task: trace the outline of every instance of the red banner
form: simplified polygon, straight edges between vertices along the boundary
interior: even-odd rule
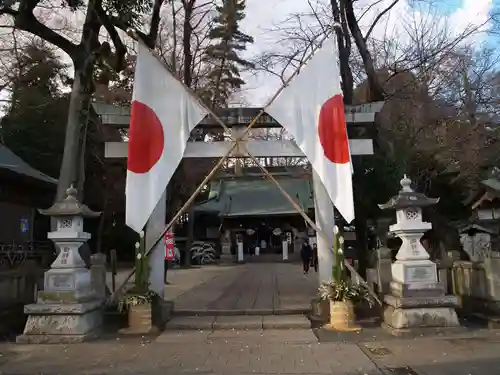
[[[173,233],[169,232],[165,232],[165,260],[169,261],[173,261],[175,257],[174,242],[174,237]]]

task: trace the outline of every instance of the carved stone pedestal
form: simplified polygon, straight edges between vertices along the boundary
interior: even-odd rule
[[[69,304],[47,304],[39,303],[25,306],[24,312],[29,315],[23,334],[17,337],[16,342],[24,344],[49,344],[74,343],[86,341],[97,338],[99,334],[102,323],[103,316],[102,311],[102,301],[89,301],[89,302]]]
[[[396,336],[410,336],[422,334],[428,332],[439,332],[444,330],[460,328],[460,326],[455,309],[458,305],[457,296],[445,295],[444,286],[436,282],[432,283],[415,285],[409,284],[403,284],[393,281],[391,284],[391,294],[385,295],[384,300],[384,321],[383,326],[392,334]]]

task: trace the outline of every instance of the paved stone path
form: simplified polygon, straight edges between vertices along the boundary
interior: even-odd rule
[[[106,341],[68,346],[26,346],[14,345],[1,348],[0,373],[15,375],[39,374],[82,375],[113,375],[117,374],[180,375],[209,374],[213,375],[290,374],[383,375],[356,344],[319,344],[310,330],[294,330],[292,331],[225,331],[210,333],[191,331],[183,333],[166,332],[152,342],[140,342],[136,339]]]
[[[496,331],[483,332],[478,335],[408,339],[387,338],[379,340],[357,339],[327,343],[318,343],[311,330],[240,331],[199,331],[165,332],[156,338],[117,338],[67,346],[27,346],[11,344],[0,344],[0,374],[7,375],[121,375],[126,374],[141,375],[192,375],[196,374],[213,375],[285,374],[310,375],[330,374],[337,375],[480,375],[500,373],[500,337]],[[371,335],[367,332],[362,336]]]
[[[318,282],[317,274],[313,271],[306,275],[302,273],[301,265],[297,263],[249,263],[240,265],[210,265],[185,269],[168,269],[167,278],[169,284],[165,286],[165,298],[175,301],[175,310],[181,313],[194,314],[226,311],[228,313],[260,313],[267,314],[277,312],[301,312],[309,310],[311,300],[316,294]],[[116,277],[116,285],[119,286],[131,270],[124,269],[119,271]],[[108,274],[108,286],[111,287],[111,275]]]
[[[262,314],[304,312],[309,310],[311,299],[316,295],[317,283],[317,274],[313,272],[307,275],[303,275],[300,264],[295,263],[250,263],[241,265],[219,266],[207,266],[197,269],[179,271],[185,272],[186,277],[181,277],[180,273],[172,272],[172,277],[168,279],[171,284],[166,286],[166,297],[174,300],[176,312],[185,314],[236,313],[249,313]]]
[[[211,330],[215,331],[222,330],[258,330],[281,329],[307,329],[311,328],[311,321],[304,315],[295,314],[293,315],[239,315],[201,316],[175,316],[167,323],[166,330]]]
[[[395,375],[475,375],[500,374],[500,332],[496,330],[486,331],[475,334],[466,334],[457,336],[434,338],[400,339],[383,340],[367,343],[362,343],[358,346],[372,358],[373,362],[380,368],[387,369],[388,373]]]

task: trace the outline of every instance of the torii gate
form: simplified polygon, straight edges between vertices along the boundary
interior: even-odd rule
[[[313,171],[315,214],[316,225],[328,235],[328,240],[323,236],[317,235],[319,265],[319,281],[325,281],[331,279],[331,272],[334,261],[332,249],[333,245],[334,212],[333,205],[321,181]],[[383,101],[368,104],[355,106],[347,106],[345,111],[350,141],[350,150],[352,155],[373,155],[373,139],[355,139],[355,130],[374,123],[376,113],[382,109]],[[239,142],[256,158],[273,157],[305,157],[302,152],[292,140],[264,140],[246,139]],[[234,141],[215,141],[211,142],[189,141],[183,158],[213,158],[222,157],[234,146]],[[257,115],[262,108],[229,108],[216,111],[217,116],[232,130],[233,135],[245,130],[247,126]],[[101,124],[118,128],[128,128],[130,120],[129,108],[99,103],[94,103],[94,109],[101,118]],[[163,242],[159,242],[149,256],[150,276],[150,288],[160,296],[164,297],[164,247]],[[165,228],[166,206],[166,194],[164,193],[152,214],[146,226],[146,248],[152,247]],[[105,158],[127,158],[127,142],[105,142]],[[202,130],[213,129],[223,130],[221,125],[209,115],[192,131],[204,132]],[[283,127],[269,115],[263,114],[253,128],[280,128]],[[229,157],[249,157],[245,152],[241,153],[237,147]]]

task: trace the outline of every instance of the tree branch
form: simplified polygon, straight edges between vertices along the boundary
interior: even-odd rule
[[[155,45],[158,34],[160,21],[161,21],[160,13],[161,7],[163,4],[164,0],[155,0],[153,5],[153,9],[151,21],[150,30],[148,34],[134,28],[134,32],[141,40],[145,44],[152,49],[156,46]],[[116,27],[128,33],[132,25],[119,19],[119,17],[112,16],[108,16],[111,23]]]
[[[383,101],[385,96],[384,90],[380,82],[376,73],[372,57],[367,47],[353,9],[353,0],[340,0],[344,2],[346,19],[350,30],[363,61],[363,63],[368,79],[370,90],[370,101]]]
[[[151,21],[150,30],[148,36],[149,41],[151,45],[148,46],[153,50],[158,34],[161,17],[160,16],[161,5],[162,7],[164,0],[155,0],[153,5]]]
[[[33,12],[40,0],[21,0],[17,13],[15,16],[14,21],[15,27],[33,34],[43,39],[61,49],[72,58],[77,51],[77,45],[72,42],[63,36],[57,33],[42,23],[34,16]],[[15,15],[11,12],[5,14]],[[8,10],[5,7],[4,10]]]
[[[9,7],[3,7],[1,8],[0,9],[0,15],[4,15],[5,14],[10,15],[14,17],[17,17],[19,13],[15,10]]]
[[[365,42],[369,37],[379,20],[393,8],[399,1],[400,0],[393,0],[393,2],[385,9],[377,15],[369,29],[364,37]]]
[[[104,11],[102,7],[102,2],[103,1],[99,0],[94,2],[94,11],[109,35],[112,41],[115,48],[115,58],[111,68],[118,72],[125,68],[125,58],[127,50],[123,42],[114,25],[111,21],[108,16]]]

